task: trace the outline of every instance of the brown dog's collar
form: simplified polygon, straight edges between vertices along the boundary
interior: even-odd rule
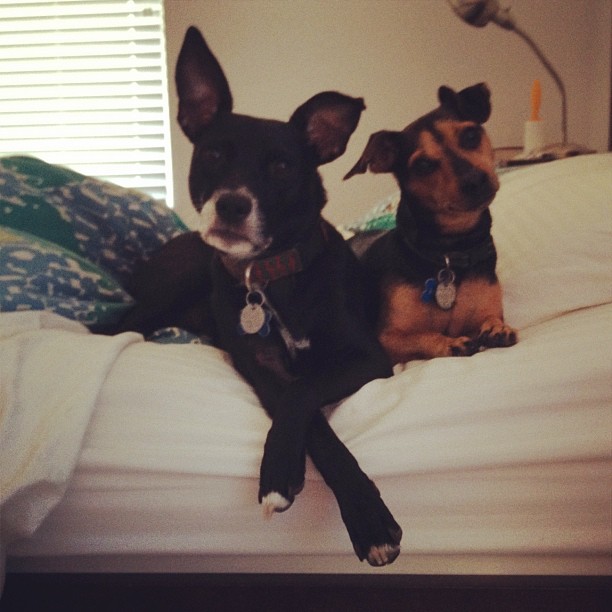
[[[464,251],[449,251],[443,254],[441,258],[445,263],[448,258],[450,267],[456,269],[468,269],[490,258],[496,254],[494,243],[490,235],[487,240],[482,243]]]
[[[442,244],[435,247],[429,247],[417,246],[407,239],[408,238],[401,232],[402,242],[409,249],[411,253],[428,262],[438,267],[443,267],[448,265],[453,269],[469,269],[484,261],[496,255],[496,250],[493,240],[490,235],[484,240],[469,248],[461,250],[453,250],[451,246],[444,248]]]
[[[424,261],[439,267],[449,266],[453,269],[460,269],[465,270],[496,256],[496,249],[490,232],[491,224],[490,213],[485,215],[476,228],[470,232],[456,236],[439,236],[433,237],[429,235],[427,239],[422,236],[417,228],[417,222],[412,214],[404,209],[403,214],[405,227],[396,226],[398,233],[405,248],[413,255]]]

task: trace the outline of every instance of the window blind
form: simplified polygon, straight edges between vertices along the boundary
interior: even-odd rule
[[[166,66],[162,0],[0,0],[0,155],[29,153],[51,163],[64,165],[84,174],[108,180],[126,187],[136,188],[172,205]]]

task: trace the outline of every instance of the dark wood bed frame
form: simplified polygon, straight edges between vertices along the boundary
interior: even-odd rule
[[[612,607],[612,578],[603,576],[482,576],[370,575],[194,574],[14,574],[8,573],[0,607],[1,612],[45,612],[49,611],[78,612],[200,611],[331,612],[340,611],[355,612],[470,611],[489,610],[493,612],[608,612]]]

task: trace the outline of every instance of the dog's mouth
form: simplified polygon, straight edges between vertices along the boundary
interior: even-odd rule
[[[448,200],[439,210],[440,212],[455,213],[480,213],[487,209],[492,203],[496,195],[496,190],[492,188],[489,193],[480,195],[479,197],[465,197],[453,200]]]
[[[244,187],[239,189],[218,189],[204,204],[200,210],[200,233],[203,241],[220,252],[237,259],[246,259],[258,256],[270,245],[271,241],[265,229],[265,224],[256,197]]]
[[[222,227],[217,227],[209,228],[205,233],[204,240],[214,240],[226,242],[230,245],[237,242],[244,242],[242,241],[250,242],[247,236],[234,228],[220,226]]]
[[[237,258],[248,258],[257,256],[265,250],[270,244],[270,240],[255,240],[246,233],[234,227],[225,225],[221,223],[217,223],[210,227],[202,230],[200,233],[204,242],[221,252]]]
[[[469,197],[465,197],[459,200],[448,201],[445,205],[441,207],[435,215],[440,226],[442,233],[449,234],[463,233],[472,229],[477,223],[483,213],[487,210],[494,200],[497,190],[492,186],[488,194],[482,194],[479,198]]]
[[[487,209],[492,203],[495,197],[496,193],[495,189],[491,188],[491,190],[486,194],[484,194],[479,197],[475,199],[471,198],[466,198],[464,210],[468,212],[481,212]]]

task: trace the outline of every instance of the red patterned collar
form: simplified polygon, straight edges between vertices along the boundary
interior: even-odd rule
[[[327,241],[327,226],[323,220],[320,226],[313,232],[308,239],[298,243],[292,248],[262,259],[253,260],[247,268],[245,279],[247,284],[255,284],[262,286],[270,282],[299,272],[307,268],[310,264],[323,250]]]

